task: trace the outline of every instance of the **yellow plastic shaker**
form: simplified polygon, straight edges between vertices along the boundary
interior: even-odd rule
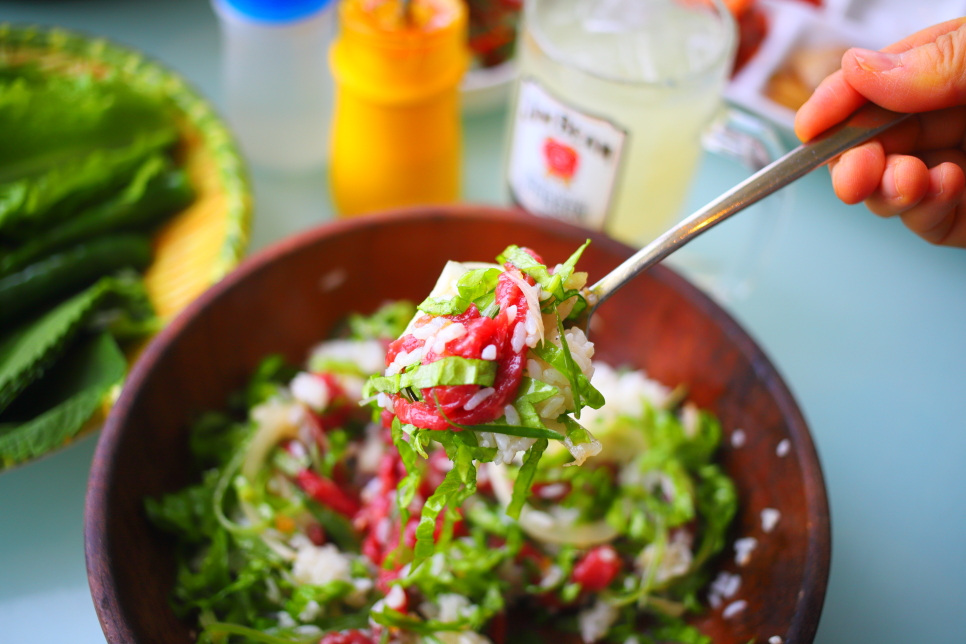
[[[462,0],[412,0],[406,16],[400,0],[343,0],[339,7],[340,33],[331,50],[330,61],[336,84],[330,171],[333,197],[339,215],[350,216],[406,205],[453,202],[459,197],[460,157],[460,131],[458,85],[469,63],[466,45],[467,16]]]

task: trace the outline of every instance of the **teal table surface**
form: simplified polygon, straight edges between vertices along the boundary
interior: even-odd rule
[[[931,247],[905,231],[898,221],[881,221],[861,207],[846,207],[833,197],[827,172],[820,171],[800,181],[789,198],[788,213],[749,294],[729,302],[727,308],[761,344],[787,380],[809,422],[822,460],[832,511],[833,546],[832,573],[816,643],[865,642],[904,644],[911,642],[966,642],[962,621],[966,607],[966,251]],[[83,555],[82,517],[85,485],[97,436],[88,436],[67,449],[25,467],[0,475],[0,641],[20,644],[62,642],[83,644],[104,642],[89,594]],[[62,26],[104,36],[140,49],[179,71],[219,106],[219,42],[216,19],[205,0],[76,0],[69,2],[0,2],[0,20]],[[252,250],[332,217],[323,174],[288,180],[255,173],[256,209]],[[505,114],[465,119],[464,198],[472,202],[503,203],[501,163]],[[706,154],[691,191],[689,207],[698,207],[747,175],[745,170],[731,162]],[[691,271],[704,256],[735,262],[744,251],[735,240],[738,218],[709,233],[687,265]]]

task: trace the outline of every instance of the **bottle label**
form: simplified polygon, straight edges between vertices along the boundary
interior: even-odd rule
[[[558,218],[591,228],[600,229],[604,227],[621,166],[621,158],[627,131],[608,120],[586,114],[566,104],[553,96],[532,78],[523,78],[520,84],[509,159],[508,182],[514,200],[531,213]]]

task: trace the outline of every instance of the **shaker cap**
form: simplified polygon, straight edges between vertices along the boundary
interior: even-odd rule
[[[330,4],[334,4],[334,0],[219,0],[217,1],[229,7],[246,18],[263,22],[283,23],[296,21],[310,16],[324,9]]]

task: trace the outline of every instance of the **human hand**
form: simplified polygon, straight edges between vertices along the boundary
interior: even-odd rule
[[[863,201],[872,212],[883,217],[899,216],[908,228],[932,244],[966,248],[966,204],[963,199],[966,188],[966,17],[930,27],[878,52],[854,48],[844,53],[841,70],[826,78],[796,114],[795,132],[804,142],[842,120],[868,101],[894,111],[917,114],[876,138],[846,152],[829,165],[835,194],[847,204]]]

